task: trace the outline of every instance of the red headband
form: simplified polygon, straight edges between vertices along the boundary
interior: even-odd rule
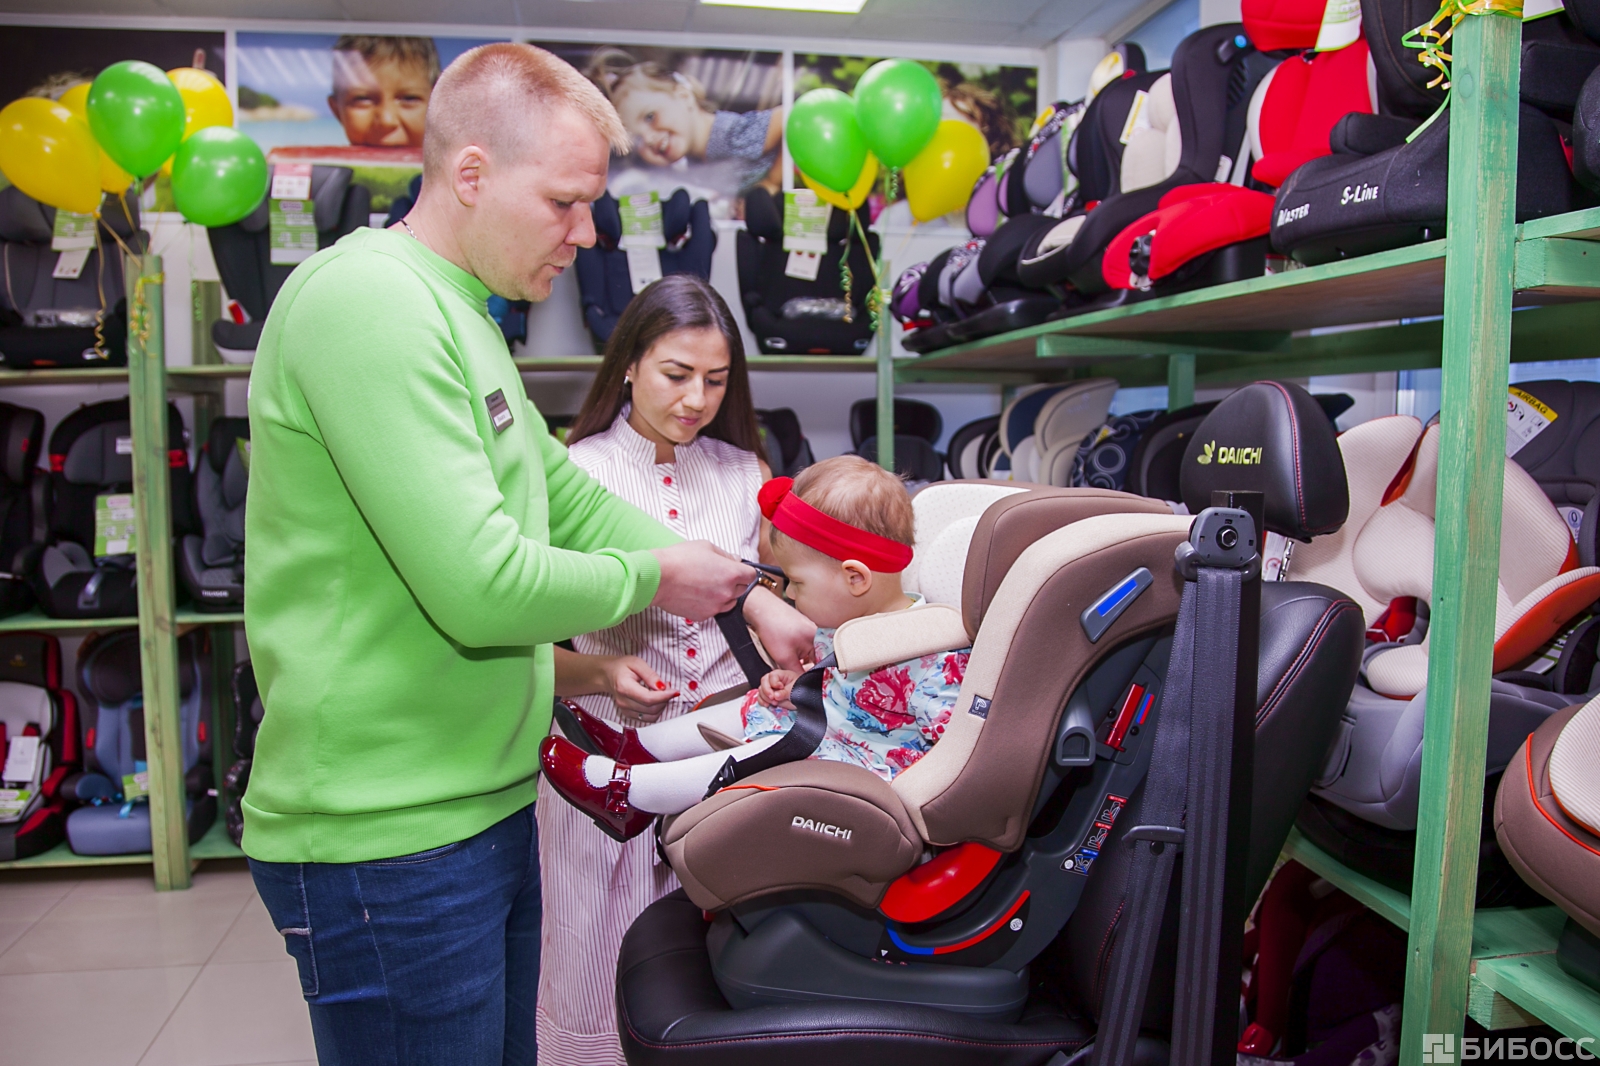
[[[901,573],[912,560],[913,550],[904,544],[859,528],[828,515],[806,503],[792,493],[793,478],[779,477],[768,481],[760,489],[758,499],[762,513],[781,532],[801,543],[837,560],[855,559],[876,573]]]

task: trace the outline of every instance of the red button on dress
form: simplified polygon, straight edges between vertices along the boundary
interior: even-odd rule
[[[663,476],[663,484],[669,486],[671,485],[673,480],[671,476]]]
[[[678,517],[678,513],[677,509],[673,508],[668,510],[668,517],[674,519]]]
[[[688,688],[692,691],[698,689],[698,683],[692,680],[688,682]]]
[[[696,657],[697,653],[696,649],[692,648],[688,648],[686,652],[687,657],[691,658],[691,659]]]

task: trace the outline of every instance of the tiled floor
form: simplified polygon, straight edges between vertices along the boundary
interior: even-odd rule
[[[315,1050],[295,968],[255,891],[243,861],[203,863],[188,892],[156,893],[147,866],[0,873],[0,1066],[314,1066]]]

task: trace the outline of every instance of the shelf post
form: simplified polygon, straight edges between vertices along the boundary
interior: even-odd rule
[[[1428,683],[1400,1062],[1444,1061],[1460,1042],[1466,1009],[1478,859],[1500,548],[1506,403],[1514,268],[1514,226],[1521,23],[1519,17],[1466,15],[1450,41],[1454,69],[1449,111],[1450,142],[1443,334],[1441,425]]]
[[[155,885],[158,890],[187,889],[191,883],[188,845],[175,626],[166,379],[164,339],[162,257],[148,253],[125,268],[129,314],[128,359],[137,550],[136,557],[140,646]]]
[[[892,340],[892,317],[890,313],[891,290],[888,283],[892,277],[887,257],[881,257],[878,262],[878,301],[876,351],[876,417],[877,455],[880,466],[892,473],[896,471],[895,460],[894,375]]]
[[[1191,354],[1176,354],[1168,356],[1167,367],[1168,400],[1167,410],[1172,411],[1190,406],[1194,403],[1195,381],[1195,356]]]

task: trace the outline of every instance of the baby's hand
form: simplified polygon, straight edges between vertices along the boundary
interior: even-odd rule
[[[765,675],[760,683],[760,701],[767,706],[780,706],[793,711],[793,705],[789,701],[790,692],[794,683],[800,677],[796,672],[780,669],[776,669]]]

